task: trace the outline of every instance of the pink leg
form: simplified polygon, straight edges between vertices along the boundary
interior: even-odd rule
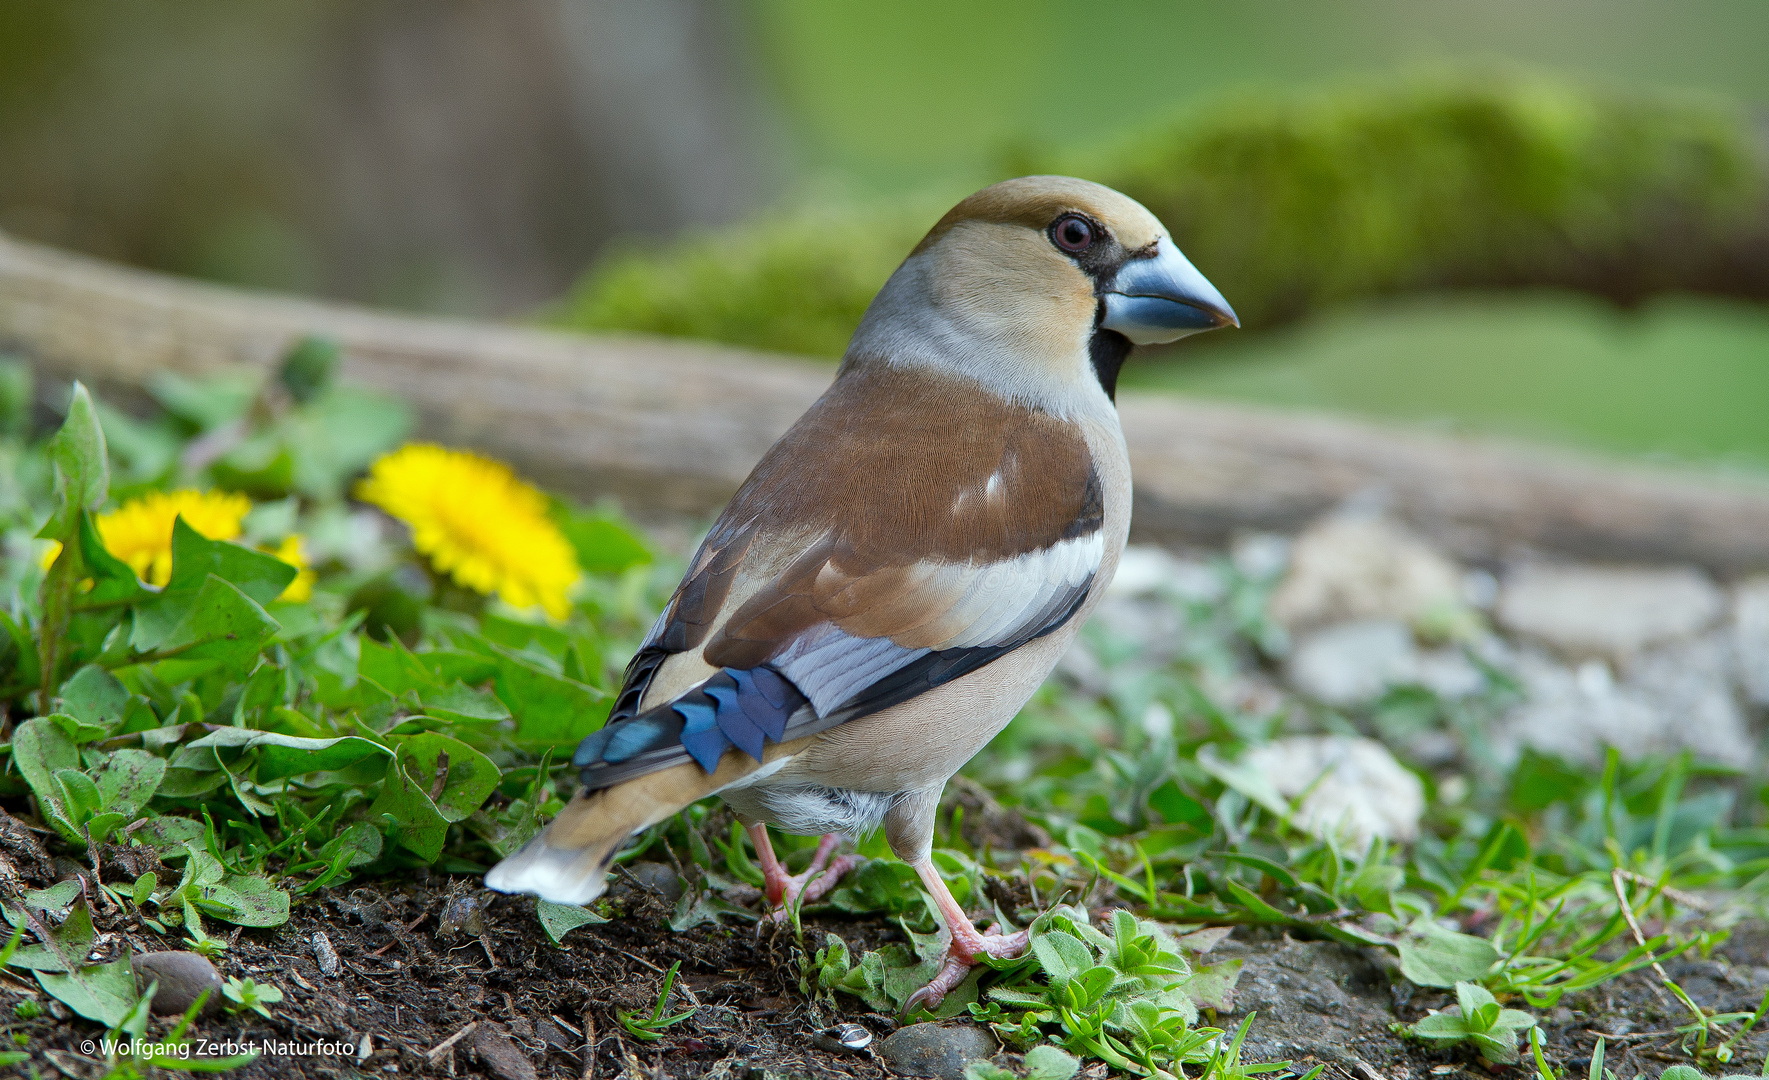
[[[999,925],[992,925],[987,932],[979,932],[958,904],[931,861],[924,859],[912,865],[935,902],[951,938],[945,963],[933,979],[904,1002],[903,1015],[907,1016],[917,1005],[931,1011],[938,1008],[945,996],[965,978],[982,956],[1013,957],[1023,953],[1029,942],[1029,931],[1023,930],[1010,934],[1001,934]]]
[[[830,859],[841,838],[839,834],[827,834],[823,836],[807,870],[796,876],[788,875],[776,857],[765,824],[758,824],[747,827],[760,859],[764,876],[764,892],[769,902],[776,910],[768,917],[775,922],[783,921],[792,903],[807,903],[820,899],[835,887],[843,877],[858,864],[859,858],[853,854]]]

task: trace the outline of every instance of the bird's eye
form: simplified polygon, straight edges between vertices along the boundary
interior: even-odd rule
[[[1058,218],[1051,227],[1051,236],[1054,243],[1062,250],[1073,253],[1078,253],[1088,248],[1094,242],[1096,231],[1094,226],[1086,219],[1074,213]]]

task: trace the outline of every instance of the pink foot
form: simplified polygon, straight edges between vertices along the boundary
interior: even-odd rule
[[[913,993],[905,1001],[901,1014],[906,1017],[918,1007],[932,1012],[938,1009],[945,997],[965,979],[982,957],[1007,958],[1020,956],[1029,944],[1029,931],[1022,930],[1009,934],[1001,934],[999,925],[992,925],[987,932],[979,933],[967,921],[963,924],[970,930],[969,940],[962,950],[956,935],[941,969],[929,983]]]
[[[776,857],[765,825],[757,824],[748,829],[757,850],[764,876],[764,894],[773,909],[763,922],[784,923],[793,907],[817,901],[834,889],[843,877],[859,864],[860,860],[856,854],[830,858],[841,840],[840,834],[826,834],[821,840],[808,869],[797,875],[788,875]]]
[[[957,903],[930,860],[924,859],[913,865],[933,899],[951,935],[947,956],[941,969],[929,983],[909,996],[901,1011],[906,1018],[917,1006],[933,1012],[979,962],[981,957],[1007,958],[1020,956],[1029,945],[1029,931],[1021,930],[1011,934],[1001,934],[999,925],[991,925],[986,932],[979,932]]]

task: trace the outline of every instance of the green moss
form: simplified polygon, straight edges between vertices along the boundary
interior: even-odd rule
[[[1143,202],[1167,224],[1180,244],[1235,304],[1249,326],[1276,323],[1324,303],[1443,286],[1554,285],[1590,290],[1625,303],[1689,283],[1689,279],[1764,198],[1763,168],[1743,112],[1710,101],[1668,96],[1625,96],[1527,78],[1470,75],[1367,86],[1280,100],[1247,99],[1141,137],[1109,156],[1106,181]]]
[[[708,339],[757,348],[809,355],[839,356],[875,293],[938,214],[917,208],[844,215],[822,212],[790,217],[777,216],[686,238],[655,254],[628,250],[605,259],[581,280],[555,318],[561,325],[584,329],[626,330]]]
[[[1276,325],[1324,304],[1383,294],[1450,287],[1547,285],[1586,290],[1625,304],[1676,288],[1727,291],[1719,255],[1764,206],[1765,166],[1743,111],[1710,99],[1608,92],[1511,74],[1481,73],[1399,79],[1308,94],[1250,96],[1195,112],[1100,151],[1025,155],[1014,171],[1059,171],[1094,178],[1138,198],[1167,223],[1182,248],[1229,297],[1249,328]],[[877,289],[940,210],[898,207],[845,215],[828,212],[770,219],[692,237],[657,253],[617,255],[590,271],[557,319],[579,328],[637,330],[837,357]]]

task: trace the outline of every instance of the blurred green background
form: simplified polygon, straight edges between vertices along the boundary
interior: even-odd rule
[[[1247,330],[1200,338],[1126,369],[1125,385],[1525,439],[1632,457],[1769,470],[1769,6],[1756,0],[1233,3],[1042,0],[865,5],[804,0],[509,3],[121,4],[28,0],[0,7],[0,229],[138,264],[221,280],[410,308],[702,337],[834,357],[876,286],[945,206],[984,183],[1026,171],[1063,170],[1118,185],[1149,204],[1245,317]]]

